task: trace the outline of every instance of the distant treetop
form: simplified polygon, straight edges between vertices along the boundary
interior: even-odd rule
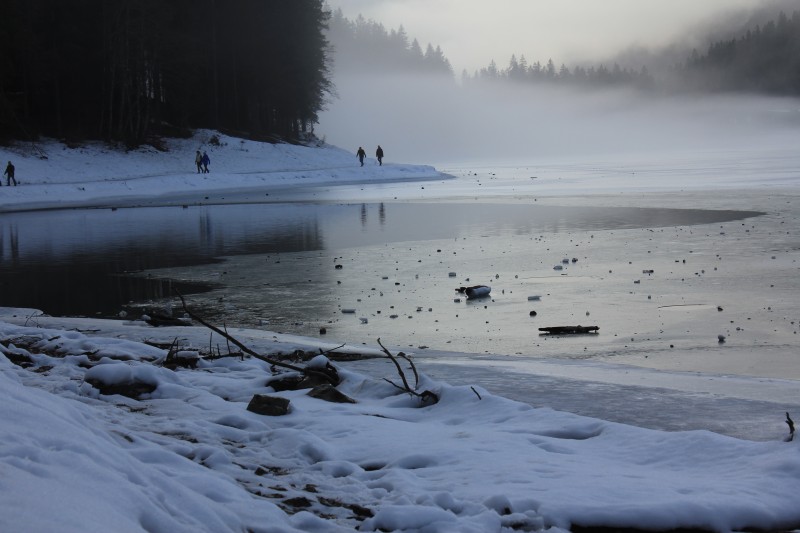
[[[402,24],[398,29],[387,30],[383,24],[365,19],[361,14],[353,21],[344,16],[340,8],[332,13],[328,26],[328,38],[333,48],[334,68],[335,73],[366,72],[399,72],[453,76],[452,66],[440,47],[428,44],[424,52],[417,39],[410,40]]]

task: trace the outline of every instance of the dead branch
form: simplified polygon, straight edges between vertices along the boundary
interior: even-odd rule
[[[393,354],[391,354],[387,348],[383,346],[379,337],[377,341],[382,350],[389,358],[395,365],[399,375],[403,382],[404,387],[402,389],[409,393],[413,393],[413,392],[409,385],[405,375],[399,363]]]
[[[300,367],[261,355],[251,349],[226,332],[209,323],[189,310],[183,295],[176,291],[177,296],[181,301],[183,309],[189,317],[231,342],[241,350],[251,356],[275,367],[279,367],[284,368],[305,374],[312,374],[320,376],[335,386],[338,385],[338,378],[317,370]]]
[[[322,351],[322,348],[319,349],[320,353],[320,355],[325,355],[326,357],[336,350],[337,350],[346,346],[346,343],[344,343],[332,349]]]
[[[400,357],[408,362],[413,373],[415,378],[415,389],[417,389],[419,385],[419,376],[415,365],[411,359],[403,352],[399,352],[396,357]]]
[[[400,390],[416,397],[420,398],[423,403],[433,404],[438,403],[440,397],[431,391],[426,390],[421,393],[417,392],[419,379],[416,369],[409,359],[402,352],[398,355],[411,363],[411,366],[417,379],[417,383],[414,389],[411,388],[403,370],[396,357],[384,346],[379,337],[377,341],[382,350],[394,364],[403,383],[402,387],[394,383],[390,380],[386,378],[383,379]]]

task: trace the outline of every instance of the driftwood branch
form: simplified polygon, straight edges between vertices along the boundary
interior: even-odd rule
[[[578,325],[576,326],[565,326],[543,327],[537,328],[544,333],[539,334],[544,336],[545,334],[554,335],[583,334],[594,334],[598,333],[599,327],[597,326],[584,326]]]
[[[323,355],[327,356],[333,352],[346,346],[346,342],[336,347],[332,348],[328,350],[324,350],[324,352],[320,347],[320,354]]]
[[[408,362],[413,373],[415,378],[415,384],[414,388],[417,389],[419,385],[419,375],[417,371],[416,367],[412,360],[403,352],[398,352],[397,356],[407,361]]]
[[[177,296],[181,301],[183,309],[189,317],[221,336],[247,354],[255,358],[265,362],[275,367],[279,367],[284,368],[305,374],[313,374],[323,377],[333,385],[338,385],[338,379],[321,371],[301,367],[261,355],[248,347],[231,335],[217,327],[209,323],[189,310],[183,295],[176,291]]]
[[[795,433],[795,429],[794,422],[791,418],[788,412],[786,412],[786,422],[789,427],[789,429],[790,433],[788,438],[787,441],[791,442],[793,439]]]
[[[403,370],[395,355],[394,355],[384,346],[379,337],[377,341],[382,350],[394,364],[403,383],[402,387],[396,384],[388,379],[384,378],[384,380],[402,391],[419,398],[425,403],[434,404],[439,401],[439,397],[431,391],[427,390],[421,393],[417,392],[419,377],[414,365],[406,355],[401,353],[397,355],[410,363],[417,382],[413,390],[410,386]]]
[[[412,392],[413,391],[410,386],[403,371],[401,366],[394,355],[383,345],[380,338],[378,338],[377,341],[382,350],[387,356],[395,365],[399,375],[403,382],[404,387],[398,387],[407,392]]]

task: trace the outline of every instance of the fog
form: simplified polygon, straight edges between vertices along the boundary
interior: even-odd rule
[[[757,145],[768,145],[775,138],[785,138],[786,129],[800,125],[800,104],[797,100],[748,96],[657,95],[629,90],[586,91],[544,86],[516,85],[509,83],[480,84],[463,87],[445,79],[384,74],[380,75],[349,75],[335,80],[338,96],[321,115],[316,133],[330,143],[355,152],[362,145],[372,158],[378,143],[385,149],[387,161],[448,166],[467,164],[532,164],[551,159],[563,161],[638,156],[665,158],[674,153],[709,151],[735,151]]]
[[[387,161],[434,164],[440,166],[463,164],[527,164],[552,158],[574,160],[634,156],[664,158],[673,153],[712,151],[730,152],[787,140],[786,129],[800,127],[800,104],[796,99],[733,95],[712,95],[686,92],[685,80],[671,76],[675,66],[685,61],[695,46],[702,54],[711,42],[740,35],[743,30],[773,19],[779,11],[797,10],[797,0],[750,0],[694,2],[649,2],[622,0],[598,6],[579,0],[565,2],[506,0],[506,10],[480,3],[471,10],[447,0],[426,3],[424,9],[419,2],[340,0],[329,2],[351,16],[361,12],[394,27],[403,23],[410,36],[441,43],[459,78],[463,61],[458,59],[475,46],[492,53],[470,60],[475,68],[486,67],[492,58],[502,70],[512,54],[545,63],[552,46],[565,36],[581,50],[552,49],[555,65],[596,67],[600,61],[610,68],[614,63],[638,72],[644,65],[655,78],[658,90],[649,94],[632,89],[592,90],[542,84],[474,83],[462,86],[452,80],[397,71],[376,47],[375,57],[363,54],[334,66],[334,82],[337,94],[321,114],[316,133],[330,143],[354,151],[362,145],[371,157],[379,143],[385,149]],[[419,28],[438,24],[444,33],[417,33]],[[544,24],[549,30],[535,31],[533,24]],[[580,20],[586,23],[585,31],[578,31]],[[482,23],[463,26],[478,17]],[[448,32],[462,40],[449,40]],[[506,20],[516,14],[516,23]]]
[[[485,66],[492,60],[504,63],[513,52],[544,61],[552,57],[556,62],[601,61],[628,45],[663,46],[679,39],[687,28],[700,23],[708,23],[735,11],[740,13],[771,2],[756,0],[499,0],[492,2],[469,0],[327,0],[332,8],[342,8],[345,14],[353,19],[359,14],[382,22],[392,28],[402,24],[412,37],[418,37],[423,46],[429,42],[441,46],[458,73],[464,68],[470,72]]]

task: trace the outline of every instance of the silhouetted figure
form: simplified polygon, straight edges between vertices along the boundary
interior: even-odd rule
[[[11,182],[13,181],[14,186],[17,186],[17,182],[15,178],[15,167],[9,160],[4,173],[5,176],[7,176],[7,186],[11,186]]]
[[[357,156],[359,160],[362,167],[364,166],[364,160],[366,156],[366,152],[364,151],[363,147],[359,147],[358,151],[357,152]]]
[[[202,156],[199,150],[197,150],[196,153],[195,161],[197,168],[197,173],[201,173],[202,171]]]
[[[376,151],[376,157],[378,161],[380,166],[382,166],[382,160],[384,156],[384,152],[381,146],[379,144]]]
[[[201,161],[203,166],[203,172],[205,173],[209,173],[208,165],[210,164],[210,159],[206,152],[204,150]]]

